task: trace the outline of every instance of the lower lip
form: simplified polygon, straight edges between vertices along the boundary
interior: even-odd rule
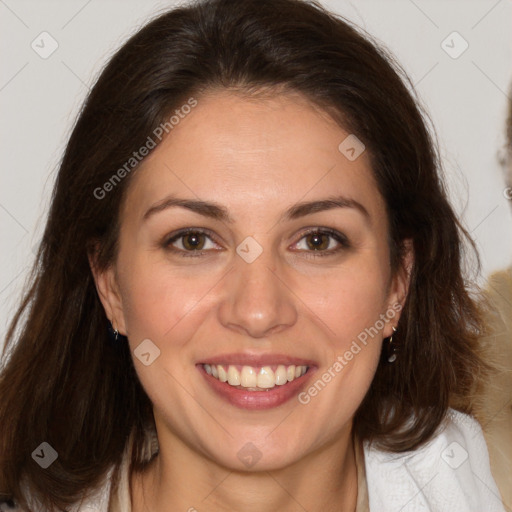
[[[242,409],[257,410],[262,410],[277,407],[288,401],[299,393],[314,372],[313,368],[309,367],[307,372],[303,375],[284,385],[277,385],[265,391],[248,391],[236,388],[215,378],[207,373],[201,363],[197,367],[211,388],[222,398],[231,404]]]

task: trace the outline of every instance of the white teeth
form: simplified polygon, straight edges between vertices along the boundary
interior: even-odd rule
[[[276,385],[283,385],[287,383],[287,374],[286,367],[283,365],[279,365],[276,370],[275,375],[275,379]]]
[[[264,389],[271,388],[275,387],[275,376],[273,370],[268,366],[264,366],[266,367],[262,367],[257,377],[257,386]]]
[[[255,369],[249,366],[243,366],[241,374],[240,382],[242,386],[248,388],[252,387],[256,387],[258,379],[257,373],[256,373]]]
[[[219,365],[217,366],[218,374],[218,379],[222,382],[226,382],[228,381],[228,377],[227,373],[223,367],[224,366]]]
[[[240,372],[235,365],[216,365],[204,364],[203,366],[207,374],[211,375],[222,382],[226,382],[232,386],[241,388],[242,387],[250,391],[256,391],[267,390],[273,388],[277,385],[280,386],[292,381],[300,377],[306,373],[308,367],[304,365],[278,365],[274,372],[271,366],[255,367],[244,365]]]
[[[240,378],[240,374],[237,369],[233,366],[230,365],[228,369],[227,375],[228,377],[228,383],[233,386],[236,386],[241,384]]]

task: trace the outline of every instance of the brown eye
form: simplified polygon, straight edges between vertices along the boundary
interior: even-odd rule
[[[163,248],[172,252],[179,253],[180,256],[201,256],[205,254],[203,250],[207,252],[211,249],[218,250],[219,246],[214,241],[209,232],[197,229],[186,229],[176,233],[162,243]]]
[[[323,233],[317,233],[310,234],[306,236],[306,238],[308,247],[312,250],[323,250],[329,248],[330,239],[329,241],[330,236]]]
[[[187,250],[196,250],[194,249],[201,250],[204,246],[205,242],[203,233],[193,232],[182,236],[183,243],[182,241],[183,247]]]
[[[349,249],[351,246],[346,236],[345,235],[334,230],[325,228],[320,230],[319,228],[304,233],[301,239],[296,245],[300,252],[303,252],[306,257],[329,256],[333,256],[345,249]]]

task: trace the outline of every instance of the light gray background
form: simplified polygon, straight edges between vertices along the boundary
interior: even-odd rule
[[[33,249],[42,233],[56,170],[77,112],[95,78],[110,55],[148,18],[178,3],[169,1],[71,0],[54,1],[0,0],[0,106],[1,110],[0,231],[1,235],[0,268],[0,346],[16,306],[30,266],[34,258]],[[508,91],[512,76],[512,0],[359,0],[351,2],[339,0],[323,0],[323,4],[361,26],[391,50],[408,73],[431,116],[440,141],[448,185],[454,206],[478,244],[483,264],[482,285],[489,273],[509,265],[512,260],[512,219],[510,205],[504,195],[503,173],[497,157],[504,144],[504,129]],[[469,43],[468,50],[454,60],[443,49],[440,43],[455,30]],[[31,42],[46,30],[58,43],[58,48],[48,59],[42,59],[31,47]]]

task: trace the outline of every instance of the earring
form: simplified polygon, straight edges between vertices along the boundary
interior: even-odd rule
[[[115,329],[113,326],[113,324],[114,323],[110,322],[110,326],[108,328],[108,332],[110,340],[116,343],[119,337],[119,332],[116,327]]]
[[[390,363],[394,363],[397,359],[398,355],[398,348],[396,344],[397,343],[393,343],[393,336],[396,331],[396,327],[392,327],[393,331],[393,333],[389,339],[386,346],[387,357],[387,361]]]

